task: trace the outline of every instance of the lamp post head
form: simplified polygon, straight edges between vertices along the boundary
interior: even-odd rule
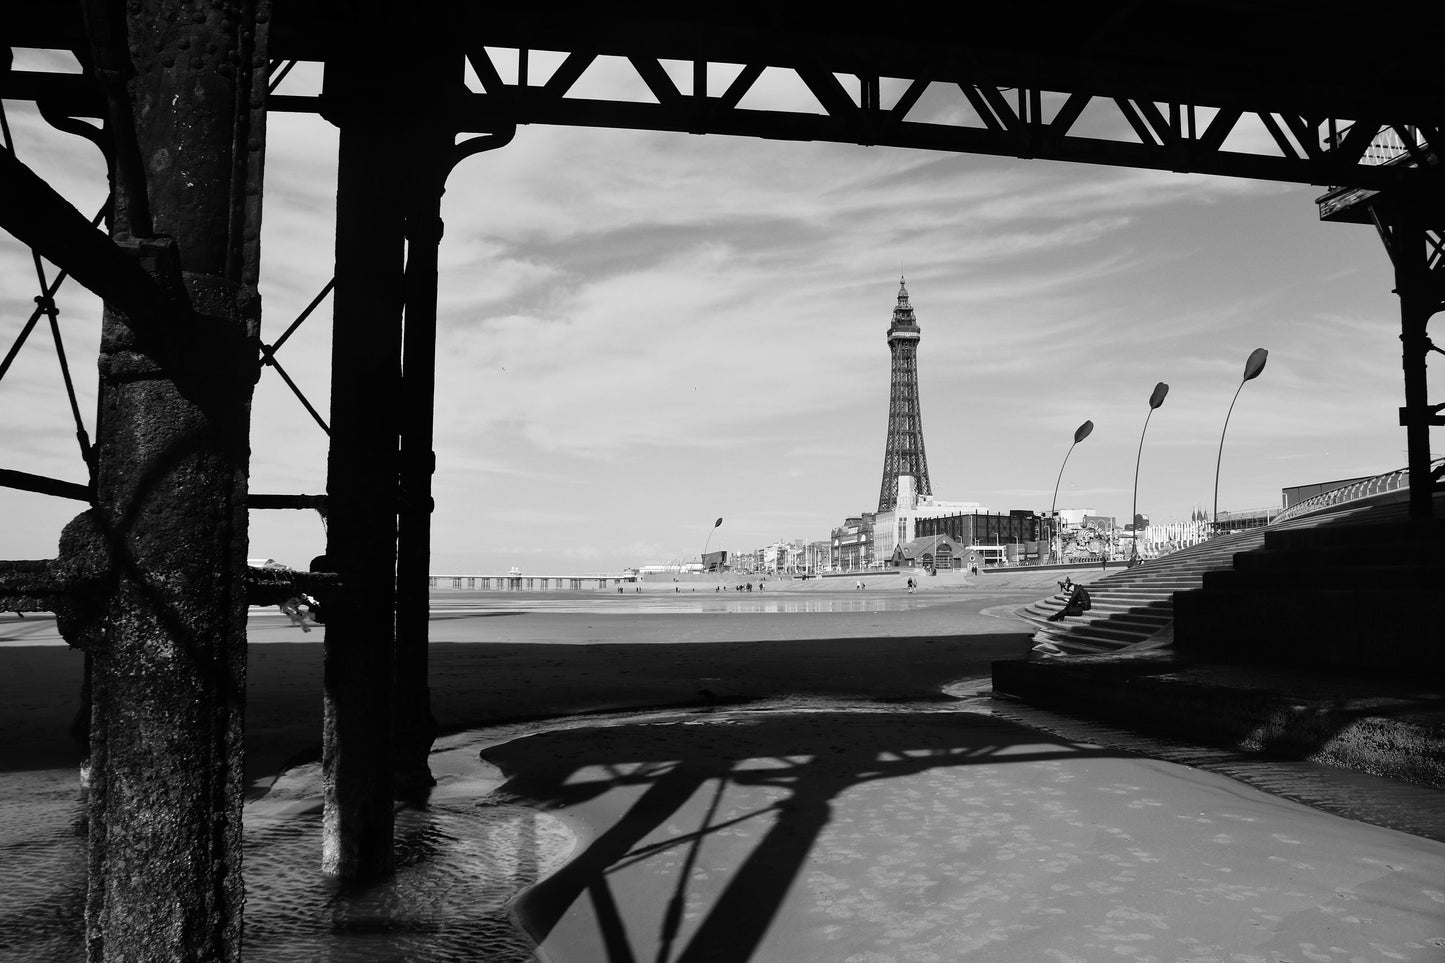
[[[1077,444],[1086,439],[1092,432],[1094,425],[1091,420],[1086,420],[1076,431],[1074,435],[1074,443]]]
[[[1157,409],[1162,405],[1169,390],[1168,384],[1159,381],[1156,385],[1149,399],[1149,405],[1151,409]]]
[[[1250,355],[1246,363],[1243,379],[1244,383],[1252,380],[1260,375],[1264,369],[1268,355],[1267,349],[1257,347]]]

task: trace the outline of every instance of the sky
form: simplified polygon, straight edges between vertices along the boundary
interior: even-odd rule
[[[922,420],[934,496],[999,510],[1048,510],[1062,464],[1057,506],[1129,518],[1138,461],[1138,511],[1164,523],[1212,506],[1221,428],[1251,350],[1269,349],[1267,369],[1238,395],[1224,446],[1218,496],[1221,511],[1278,506],[1283,487],[1389,471],[1405,465],[1398,311],[1388,259],[1371,227],[1319,223],[1314,202],[1324,187],[901,149],[524,125],[509,146],[462,161],[447,184],[439,305],[433,574],[579,574],[696,559],[703,550],[748,551],[781,539],[822,540],[849,516],[876,509],[887,425],[890,365],[886,334],[902,274],[922,333],[917,359]],[[263,341],[272,342],[332,276],[336,130],[314,115],[270,116],[262,245]],[[81,482],[84,477],[54,350],[42,324],[0,386],[0,466]],[[251,491],[324,493],[327,439],[271,369],[254,392]],[[17,154],[88,216],[105,200],[100,154],[84,140],[51,130],[26,103],[5,102]],[[52,558],[60,529],[81,503],[0,489],[0,558]],[[100,302],[71,282],[58,295],[62,333],[87,427],[93,434]],[[249,554],[301,567],[325,548],[324,524],[315,512],[254,511]],[[277,357],[323,415],[329,410],[330,300],[283,347]],[[33,308],[36,283],[28,249],[0,234],[0,351],[8,348]],[[794,106],[801,96],[788,77],[766,75],[743,106]],[[967,103],[934,87],[911,117],[958,120]],[[584,76],[578,94],[630,96],[626,76]],[[71,69],[41,52],[17,51],[16,69]],[[285,93],[314,91],[320,74],[301,66],[286,79]],[[1138,449],[1155,382],[1171,387]],[[1064,461],[1076,428],[1087,418],[1097,427]]]

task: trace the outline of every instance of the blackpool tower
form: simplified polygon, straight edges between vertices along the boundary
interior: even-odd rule
[[[916,358],[920,333],[902,276],[898,295],[887,337],[891,355],[891,385],[887,435],[878,508],[879,514],[896,508],[899,476],[909,475],[914,478],[916,495],[931,495],[920,410]]]

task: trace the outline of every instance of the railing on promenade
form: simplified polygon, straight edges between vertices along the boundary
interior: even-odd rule
[[[1393,491],[1409,488],[1409,468],[1405,467],[1313,496],[1287,508],[1274,518],[1274,524],[1333,508],[1346,503]],[[1431,461],[1432,475],[1445,463],[1445,457]]]
[[[1381,166],[1394,163],[1404,163],[1411,151],[1411,144],[1393,127],[1386,127],[1377,133],[1361,155],[1360,164],[1364,166]],[[1330,150],[1342,141],[1353,125],[1347,125],[1324,137],[1323,147]],[[1432,152],[1435,146],[1421,138],[1419,129],[1407,124],[1405,128],[1416,149],[1423,148]]]

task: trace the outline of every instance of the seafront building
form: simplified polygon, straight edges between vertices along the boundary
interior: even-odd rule
[[[873,542],[875,513],[864,513],[847,518],[843,524],[831,531],[832,570],[844,572],[869,568],[874,564]]]
[[[840,573],[889,567],[962,568],[976,562],[979,566],[1038,564],[1053,558],[1063,562],[1089,562],[1130,557],[1137,539],[1139,557],[1151,558],[1194,545],[1214,535],[1266,525],[1280,509],[1222,512],[1213,521],[1199,513],[1188,521],[1154,525],[1144,515],[1140,531],[1090,507],[1061,508],[1050,514],[1027,509],[996,513],[978,502],[945,500],[933,494],[923,433],[917,364],[921,330],[902,276],[886,337],[891,357],[888,422],[877,510],[847,517],[824,541],[781,540],[749,552],[715,553],[702,561],[703,570],[788,574]],[[1284,506],[1360,478],[1283,489]]]
[[[988,509],[977,502],[948,501],[920,495],[914,491],[914,479],[906,474],[896,478],[896,493],[893,510],[876,514],[874,526],[874,558],[879,559],[891,559],[896,548],[912,541],[921,534],[917,527],[920,520],[963,514],[988,514]]]

